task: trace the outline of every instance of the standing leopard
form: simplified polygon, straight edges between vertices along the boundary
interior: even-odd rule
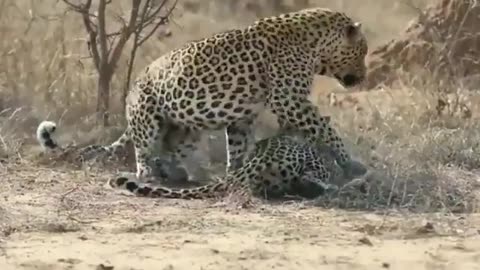
[[[344,87],[351,87],[363,82],[366,73],[365,58],[368,48],[360,23],[354,21],[344,13],[320,8],[313,8],[261,19],[244,28],[220,33],[204,39],[193,41],[160,57],[145,68],[136,79],[126,99],[126,111],[127,127],[122,136],[110,145],[86,147],[82,153],[114,153],[131,139],[135,148],[136,174],[138,178],[151,176],[152,169],[148,164],[155,144],[161,144],[171,155],[172,159],[182,161],[195,149],[202,131],[224,129],[227,137],[227,172],[241,167],[245,154],[254,145],[252,123],[261,111],[268,109],[276,115],[280,126],[296,131],[304,137],[306,142],[313,144],[324,143],[333,149],[337,163],[343,168],[349,168],[351,158],[339,136],[308,98],[315,74],[336,78]]]
[[[266,198],[277,198],[287,195],[296,195],[308,198],[312,198],[339,190],[342,185],[347,183],[354,177],[363,175],[367,172],[359,162],[352,162],[353,167],[358,166],[351,174],[347,174],[335,163],[330,147],[325,145],[313,146],[294,137],[286,135],[277,135],[256,142],[253,149],[247,156],[243,165],[239,168],[231,171],[217,183],[208,184],[200,187],[181,189],[174,189],[148,183],[144,183],[135,177],[121,176],[109,179],[108,184],[113,188],[126,190],[140,197],[194,199],[202,199],[225,195],[230,192],[238,192]]]

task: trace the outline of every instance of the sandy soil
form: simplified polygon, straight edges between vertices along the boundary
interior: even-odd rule
[[[429,214],[417,215],[391,211],[387,213],[357,212],[312,207],[303,202],[262,203],[252,208],[240,209],[227,202],[200,201],[160,200],[137,198],[114,192],[104,186],[107,175],[98,178],[99,172],[70,171],[65,168],[50,168],[16,164],[3,164],[0,170],[1,187],[0,222],[0,269],[245,269],[408,269],[480,269],[480,216],[464,216],[444,214]]]

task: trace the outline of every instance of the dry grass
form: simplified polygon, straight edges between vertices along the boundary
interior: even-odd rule
[[[86,129],[91,129],[95,104],[96,84],[96,74],[88,54],[86,43],[86,36],[78,16],[73,13],[65,13],[65,7],[62,1],[53,1],[1,0],[0,20],[2,41],[0,43],[0,53],[4,59],[0,65],[0,88],[3,94],[0,100],[0,111],[11,107],[20,108],[23,118],[16,125],[26,129],[31,129],[32,124],[46,118],[61,120],[63,126],[81,123],[87,125]],[[227,1],[209,0],[192,13],[192,5],[188,5],[189,0],[180,5],[171,24],[172,37],[164,40],[153,37],[139,52],[134,73],[166,51],[179,46],[186,41],[198,38],[216,32],[250,23],[258,16],[278,13],[279,11],[263,9],[261,15],[243,8],[243,12],[231,11],[227,8]],[[364,22],[367,33],[372,41],[372,45],[391,38],[405,27],[406,22],[415,16],[416,11],[401,2],[391,5],[379,0],[369,0],[360,4],[355,1],[318,1],[311,1],[311,6],[320,5],[341,9]],[[121,88],[126,72],[126,56],[124,56],[114,78],[112,87],[114,95],[112,99],[113,114],[120,111]],[[116,12],[123,14],[128,11],[128,1],[116,1]],[[390,18],[378,25],[376,18],[380,15]],[[258,1],[243,1],[245,6]],[[417,5],[423,5],[427,2],[417,0]],[[286,5],[290,9],[296,9],[294,5]],[[116,115],[117,122],[124,116]],[[217,19],[223,23],[216,23]]]
[[[476,175],[480,167],[479,141],[480,137],[479,125],[476,116],[465,119],[462,115],[451,114],[447,115],[438,115],[436,104],[439,94],[433,89],[417,89],[407,86],[401,89],[393,89],[347,94],[337,94],[337,99],[342,100],[335,108],[321,101],[327,100],[320,94],[316,97],[319,101],[321,110],[326,114],[332,114],[332,120],[338,128],[343,137],[349,138],[349,146],[358,158],[371,166],[374,172],[365,181],[374,183],[378,189],[372,190],[369,199],[363,200],[362,207],[391,206],[393,195],[395,204],[416,211],[445,211],[461,212],[478,211],[478,187],[480,183]],[[479,115],[476,110],[472,115]]]

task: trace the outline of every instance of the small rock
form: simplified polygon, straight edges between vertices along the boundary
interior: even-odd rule
[[[373,246],[373,244],[367,237],[363,237],[359,239],[359,242],[362,244],[370,246]]]
[[[96,270],[113,270],[114,268],[114,266],[108,266],[103,264],[99,264],[96,268]]]
[[[425,225],[417,229],[417,233],[419,234],[423,234],[434,233],[435,231],[435,229],[432,223],[431,222],[427,222]]]

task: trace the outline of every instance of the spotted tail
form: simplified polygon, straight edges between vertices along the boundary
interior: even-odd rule
[[[130,179],[126,177],[118,177],[109,180],[108,184],[113,188],[126,190],[140,197],[161,198],[197,199],[201,199],[212,198],[225,193],[229,187],[228,182],[220,182],[193,188],[179,189],[173,189],[161,186],[157,186],[146,183],[140,183],[136,180]]]
[[[114,142],[108,146],[98,145],[91,145],[81,148],[78,153],[78,158],[85,161],[93,158],[101,154],[106,154],[110,156],[116,153],[120,150],[125,148],[127,144],[131,139],[130,129],[131,128],[127,127],[123,134]],[[44,151],[58,149],[63,149],[63,147],[58,144],[54,137],[57,131],[57,126],[55,122],[49,121],[42,121],[37,128],[36,135],[37,141],[44,150]]]
[[[100,154],[103,154],[112,155],[125,148],[127,144],[130,140],[131,139],[130,134],[130,129],[128,126],[127,128],[121,136],[114,142],[107,146],[99,145],[91,145],[84,147],[80,152],[80,156],[84,157],[83,158],[83,159],[88,160]]]

